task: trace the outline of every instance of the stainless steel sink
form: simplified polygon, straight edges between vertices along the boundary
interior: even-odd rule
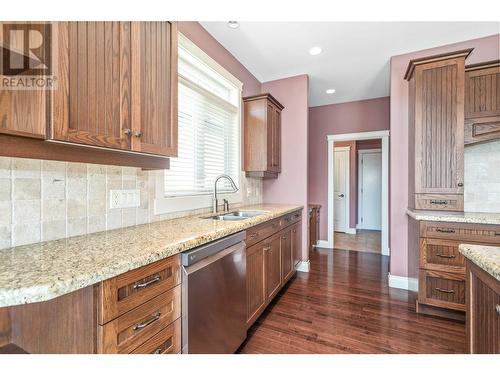
[[[245,211],[247,210],[237,210],[239,211],[235,211],[226,213],[221,213],[221,214],[204,217],[206,219],[220,220],[229,221],[235,221],[244,220],[253,217],[259,216],[264,214],[268,212],[266,211],[252,210]]]

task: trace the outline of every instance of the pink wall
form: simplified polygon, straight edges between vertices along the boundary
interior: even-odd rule
[[[390,220],[391,224],[390,233],[390,239],[391,259],[390,264],[391,274],[406,277],[408,273],[408,255],[407,216],[405,212],[407,207],[408,196],[408,83],[403,78],[406,69],[410,59],[428,56],[473,47],[474,50],[466,61],[466,64],[470,64],[499,59],[500,55],[500,34],[472,40],[439,47],[392,57],[391,59],[390,136]]]
[[[178,30],[212,58],[226,69],[243,83],[243,96],[255,95],[261,93],[261,83],[227,50],[214,38],[197,22],[178,22]]]
[[[307,207],[308,186],[307,181],[308,174],[307,170],[308,166],[307,160],[308,154],[307,150],[308,124],[308,75],[301,75],[274,81],[262,83],[262,91],[271,93],[285,108],[282,113],[281,172],[277,179],[265,179],[263,187],[263,198],[265,203],[280,203],[299,204]],[[303,260],[308,259],[307,208],[303,212],[302,238]]]
[[[320,223],[320,239],[327,240],[327,174],[328,170],[327,135],[351,133],[369,131],[388,130],[390,125],[389,118],[389,97],[345,103],[313,107],[309,109],[309,145],[308,162],[309,166],[308,185],[308,202],[322,205],[322,219]]]

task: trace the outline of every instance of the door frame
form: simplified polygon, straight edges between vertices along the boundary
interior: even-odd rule
[[[361,222],[359,222],[359,218],[362,217],[362,196],[361,198],[362,191],[361,193],[362,185],[362,161],[360,155],[364,154],[373,153],[382,153],[381,149],[361,149],[363,150],[358,150],[358,189],[357,193],[358,197],[358,221],[356,224],[356,228],[363,229],[363,226]]]
[[[350,193],[349,195],[350,187],[350,158],[351,146],[343,146],[341,147],[334,147],[334,157],[335,155],[335,151],[347,151],[346,170],[345,169],[346,181],[346,189],[345,196],[347,204],[345,206],[345,224],[344,233],[349,233],[350,223]],[[334,184],[333,187],[334,190]],[[332,194],[333,197],[333,191]]]
[[[363,140],[374,139],[382,139],[382,230],[381,251],[383,255],[390,255],[389,240],[389,195],[388,191],[389,181],[389,142],[390,130],[385,130],[381,131],[374,131],[332,135],[327,135],[328,153],[328,208],[327,223],[328,231],[327,236],[327,241],[318,241],[318,247],[334,249],[334,243],[333,217],[334,207],[334,199],[333,195],[334,179],[334,145],[335,141]]]

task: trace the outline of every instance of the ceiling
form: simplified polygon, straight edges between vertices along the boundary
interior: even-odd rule
[[[309,106],[315,106],[381,97],[389,95],[390,60],[391,56],[499,33],[500,23],[494,22],[252,22],[241,22],[238,29],[230,29],[225,22],[201,22],[202,26],[241,62],[258,80],[262,82],[308,73],[310,79]],[[307,51],[314,46],[321,46],[324,52],[312,57]],[[324,91],[333,87],[337,92],[329,95]]]

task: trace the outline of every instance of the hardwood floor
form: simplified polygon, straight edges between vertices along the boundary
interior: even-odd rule
[[[387,279],[388,265],[388,257],[375,254],[341,250],[326,250],[316,250],[310,254],[311,269],[309,273],[298,273],[280,293],[254,325],[249,330],[247,339],[239,349],[240,353],[389,353],[465,353],[466,347],[465,327],[463,323],[415,314],[416,293],[388,287]]]
[[[350,250],[374,253],[381,254],[381,231],[369,230],[358,230],[356,234],[350,234],[339,232],[334,232],[334,244],[336,249]]]

